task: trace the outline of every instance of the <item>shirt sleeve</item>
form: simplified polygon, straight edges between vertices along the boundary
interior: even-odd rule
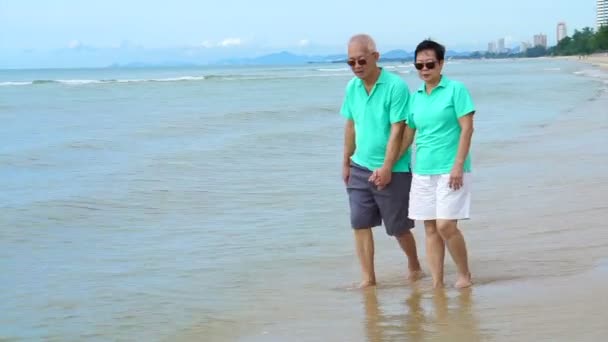
[[[412,108],[413,96],[410,96],[409,104],[408,109],[407,118],[406,122],[409,127],[413,129],[417,129],[416,128],[415,122],[413,118],[414,114],[412,110]]]
[[[475,113],[475,107],[471,96],[467,88],[462,84],[458,83],[458,84],[455,90],[453,99],[454,103],[454,108],[456,113],[457,119],[471,113]]]
[[[349,83],[345,90],[342,104],[340,112],[341,114],[344,118],[352,120],[353,119],[353,115],[349,101],[350,99],[349,92],[350,94],[351,83]]]
[[[416,93],[416,92],[413,93],[409,95],[407,110],[406,119],[406,125],[413,129],[416,129],[416,127],[414,119],[414,115],[413,111]]]
[[[410,97],[409,90],[406,84],[403,82],[393,88],[391,103],[389,115],[391,124],[397,123],[398,122],[407,121],[408,118]]]
[[[346,95],[343,100],[343,101],[340,112],[343,117],[347,119],[353,119],[353,116],[351,111],[350,106],[348,102],[348,96]]]

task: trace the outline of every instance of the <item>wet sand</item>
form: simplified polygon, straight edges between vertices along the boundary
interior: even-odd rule
[[[472,268],[477,285],[470,291],[458,291],[450,288],[437,292],[430,289],[429,279],[420,283],[421,292],[386,288],[382,286],[364,295],[367,340],[452,341],[599,341],[608,339],[608,326],[605,314],[608,307],[608,197],[608,112],[608,94],[604,93],[587,103],[587,110],[574,109],[538,128],[537,135],[495,148],[480,146],[477,190],[474,203],[476,214],[472,221],[461,224],[469,245]],[[447,258],[447,283],[455,280],[453,263]],[[417,231],[418,242],[423,242],[421,231]]]
[[[608,80],[598,67],[576,61],[547,58],[511,60],[452,61],[447,73],[471,86],[478,109],[473,149],[474,177],[473,218],[461,225],[467,240],[475,285],[471,290],[433,291],[429,276],[413,287],[406,283],[406,260],[396,243],[379,228],[375,230],[377,287],[364,292],[353,288],[360,276],[348,214],[348,201],[340,175],[343,121],[338,113],[344,85],[353,75],[343,66],[276,68],[209,68],[210,80],[124,83],[1,85],[7,102],[0,106],[0,114],[8,117],[3,133],[10,142],[0,153],[3,195],[0,219],[0,341],[487,341],[608,341],[605,313],[608,283],[608,187]],[[103,80],[111,70],[4,71],[3,81],[27,78],[69,80]],[[162,79],[200,74],[200,68],[172,70],[117,70],[115,79]],[[424,228],[419,221],[414,231],[425,271]],[[456,280],[453,262],[446,258],[446,281],[449,286]],[[420,83],[414,72],[400,73],[414,90]],[[395,71],[411,71],[411,65],[395,65]]]
[[[190,341],[202,338],[211,341],[537,341],[608,341],[608,326],[605,313],[608,307],[608,93],[605,89],[591,92],[585,101],[565,110],[557,118],[530,128],[532,133],[515,140],[476,146],[476,180],[473,205],[474,218],[460,225],[467,240],[475,286],[462,292],[449,286],[444,290],[432,290],[429,276],[412,287],[404,282],[405,263],[393,240],[376,233],[377,287],[358,291],[344,283],[344,274],[335,269],[345,269],[356,279],[358,267],[352,255],[328,257],[319,266],[314,281],[302,283],[303,297],[295,288],[291,297],[269,297],[263,305],[242,310],[242,321],[232,315],[229,323],[216,316],[216,324],[191,327],[169,340]],[[419,222],[415,233],[424,269],[428,271],[424,253],[424,233]],[[455,279],[454,263],[446,255],[446,284],[451,285]],[[282,281],[269,278],[269,286]]]

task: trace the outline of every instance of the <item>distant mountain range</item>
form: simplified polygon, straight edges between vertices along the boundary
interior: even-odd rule
[[[120,63],[114,63],[106,67],[111,68],[140,68],[159,67],[157,68],[164,67],[197,67],[201,64],[185,62],[177,61],[166,61],[161,63],[146,63],[142,62]]]
[[[299,47],[295,50],[273,50],[269,47],[234,46],[228,47],[215,46],[211,47],[199,46],[192,46],[161,48],[146,48],[132,44],[126,43],[116,47],[95,47],[81,44],[77,42],[68,47],[56,49],[32,49],[1,51],[0,56],[0,68],[6,69],[75,68],[97,68],[101,67],[118,68],[140,68],[157,67],[161,68],[180,67],[184,68],[217,65],[287,65],[315,63],[344,63],[347,58],[346,52],[338,47],[328,46]],[[381,51],[381,60],[386,61],[408,62],[412,60],[414,53],[406,49],[400,50]],[[448,51],[448,57],[461,58],[479,58],[486,53],[478,52],[473,55],[469,52]],[[336,50],[340,53],[331,53]]]
[[[224,59],[211,63],[198,63],[194,60],[187,61],[177,60],[168,60],[161,62],[144,62],[114,63],[107,66],[111,68],[135,68],[158,67],[195,67],[203,65],[292,65],[322,63],[344,63],[347,58],[347,54],[311,55],[296,54],[286,51],[273,53],[251,58],[236,58]],[[381,53],[380,60],[384,62],[391,61],[401,62],[412,61],[414,58],[414,52],[398,49]],[[446,52],[446,58],[469,58],[474,53],[470,52],[459,52],[450,50]]]
[[[347,54],[321,55],[299,55],[285,51],[252,58],[226,59],[218,61],[217,64],[232,65],[253,65],[292,64],[321,63],[340,63],[345,62],[347,58]],[[385,53],[381,53],[380,61],[410,61],[414,59],[414,51],[407,51],[398,49],[389,51]],[[446,58],[466,58],[471,56],[472,52],[460,52],[449,50],[446,53]]]

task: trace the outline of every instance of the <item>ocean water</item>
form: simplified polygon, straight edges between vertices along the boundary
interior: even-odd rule
[[[593,66],[555,59],[448,62],[444,74],[467,84],[477,105],[476,126],[472,151],[476,180],[473,219],[464,226],[474,274],[481,280],[472,293],[449,290],[434,295],[425,279],[417,291],[404,283],[405,260],[395,242],[384,236],[382,228],[376,230],[378,286],[372,294],[351,289],[359,275],[348,218],[347,198],[340,177],[343,120],[339,114],[344,87],[353,74],[342,64],[264,67],[215,67],[156,69],[0,70],[0,272],[0,340],[195,340],[210,341],[341,340],[442,339],[444,328],[457,340],[508,340],[512,331],[501,323],[511,318],[530,339],[540,329],[528,326],[520,305],[522,292],[539,293],[538,308],[554,300],[545,292],[535,290],[553,277],[591,274],[594,285],[607,280],[589,270],[605,270],[608,234],[587,220],[606,218],[607,155],[600,146],[608,144],[608,77]],[[410,64],[389,64],[384,67],[401,75],[412,91],[421,84]],[[424,235],[419,222],[415,234],[424,264]],[[588,338],[608,337],[605,326],[597,323]],[[583,238],[558,225],[587,226]],[[544,323],[549,334],[566,318],[559,316]],[[575,292],[566,281],[557,283],[572,292],[572,304],[588,292]],[[447,257],[447,282],[453,270]],[[598,298],[586,298],[592,307]]]

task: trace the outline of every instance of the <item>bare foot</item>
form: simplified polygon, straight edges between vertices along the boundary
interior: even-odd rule
[[[414,282],[421,279],[425,276],[424,272],[421,270],[418,270],[414,271],[410,271],[407,279],[408,279],[409,282]]]
[[[457,280],[454,286],[458,289],[461,289],[469,287],[473,285],[473,283],[471,279],[471,275],[470,273],[467,275],[460,275]]]
[[[361,282],[358,287],[361,288],[365,288],[377,285],[375,280],[365,280]]]
[[[443,289],[444,287],[444,283],[442,282],[437,282],[433,281],[433,288],[436,289]]]

